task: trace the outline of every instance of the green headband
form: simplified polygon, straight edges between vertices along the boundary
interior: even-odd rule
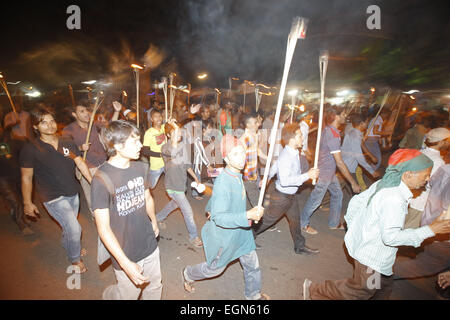
[[[385,188],[390,188],[395,187],[400,185],[402,176],[404,172],[411,171],[418,172],[416,171],[421,171],[433,166],[433,162],[430,158],[425,155],[421,153],[421,154],[414,158],[408,161],[403,162],[396,165],[389,165],[385,172],[385,174],[376,186],[376,190],[369,199],[368,204],[369,204],[374,195],[379,191]]]

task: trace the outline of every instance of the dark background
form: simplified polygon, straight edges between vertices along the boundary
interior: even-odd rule
[[[450,30],[448,15],[447,1],[410,0],[406,1],[348,0],[332,1],[300,0],[251,0],[121,1],[113,0],[75,1],[3,1],[0,15],[1,35],[0,69],[9,81],[26,81],[46,90],[87,80],[103,78],[132,78],[129,66],[133,62],[146,63],[155,79],[174,71],[180,79],[195,86],[228,87],[228,76],[274,84],[280,80],[282,75],[288,34],[294,17],[299,16],[310,19],[306,39],[298,41],[289,80],[318,82],[318,56],[321,49],[328,49],[331,57],[328,69],[329,83],[344,83],[398,86],[406,89],[441,88],[448,87]],[[367,7],[373,3],[381,7],[381,30],[367,30]],[[67,6],[77,4],[81,9],[81,30],[67,30]],[[195,75],[206,71],[210,76],[201,84]],[[152,58],[145,61],[145,53]]]

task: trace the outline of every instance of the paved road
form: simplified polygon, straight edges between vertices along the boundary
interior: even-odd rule
[[[80,281],[81,289],[67,289],[67,280],[71,275],[65,272],[69,265],[64,250],[60,245],[61,232],[59,227],[41,207],[42,218],[31,226],[36,234],[29,236],[22,236],[4,208],[0,205],[0,239],[2,255],[0,262],[1,274],[0,299],[84,299],[91,300],[100,299],[104,288],[115,281],[111,265],[101,270],[96,264],[96,254],[97,234],[93,221],[89,219],[84,198],[82,198],[79,219],[83,229],[82,245],[89,253],[84,259],[89,271],[82,275]],[[323,281],[329,279],[339,279],[352,276],[352,268],[343,246],[344,231],[338,230],[329,230],[327,226],[328,211],[319,210],[312,216],[311,225],[319,231],[318,235],[305,235],[308,246],[320,249],[321,254],[311,257],[299,256],[294,253],[287,222],[284,218],[276,225],[277,229],[273,231],[267,231],[259,236],[257,241],[263,248],[257,251],[263,276],[263,291],[270,295],[272,299],[291,300],[302,299],[302,283],[306,277],[314,281]],[[242,269],[238,261],[233,263],[217,278],[196,283],[196,293],[190,295],[184,291],[181,284],[180,270],[187,264],[195,264],[204,261],[203,250],[190,245],[186,228],[180,211],[176,210],[166,220],[167,228],[161,231],[160,247],[163,284],[163,299],[224,300],[243,299],[244,285]],[[391,299],[438,299],[434,289],[434,278],[395,282]],[[204,209],[208,198],[200,201],[188,197],[193,207],[196,221],[199,231],[205,222]],[[159,210],[169,201],[163,189],[163,178],[153,192],[156,203],[156,209]]]

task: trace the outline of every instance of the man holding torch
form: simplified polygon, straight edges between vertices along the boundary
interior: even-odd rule
[[[338,109],[334,107],[330,107],[325,111],[324,120],[326,126],[322,133],[322,138],[320,144],[318,167],[320,171],[319,178],[305,205],[301,214],[301,225],[304,231],[310,234],[317,234],[318,232],[309,225],[310,219],[313,213],[320,205],[327,190],[331,193],[330,206],[329,229],[345,229],[340,222],[343,195],[339,181],[335,174],[337,167],[345,178],[350,182],[353,192],[358,193],[361,191],[357,182],[350,173],[342,158],[341,151],[341,137],[338,127],[345,122],[346,115],[343,109]]]

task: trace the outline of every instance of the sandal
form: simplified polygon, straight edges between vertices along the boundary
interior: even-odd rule
[[[184,269],[186,268],[182,269],[182,279],[184,290],[189,293],[193,293],[195,292],[195,288],[193,287],[193,283],[195,282],[190,282],[186,280],[184,273],[186,269]]]
[[[203,243],[201,239],[198,237],[194,238],[194,239],[190,241],[194,246],[199,248],[203,247]]]
[[[74,270],[76,274],[81,274],[86,272],[87,270],[87,268],[81,260],[80,262],[76,263],[72,263],[73,266],[76,266],[75,270]]]
[[[338,226],[334,227],[330,227],[331,230],[345,230],[345,228],[343,224],[341,222]]]
[[[309,234],[314,235],[318,233],[318,231],[314,229],[310,226],[309,225],[305,228],[302,228],[303,231]]]
[[[268,295],[264,293],[261,293],[261,297],[257,300],[271,300],[271,297]]]

